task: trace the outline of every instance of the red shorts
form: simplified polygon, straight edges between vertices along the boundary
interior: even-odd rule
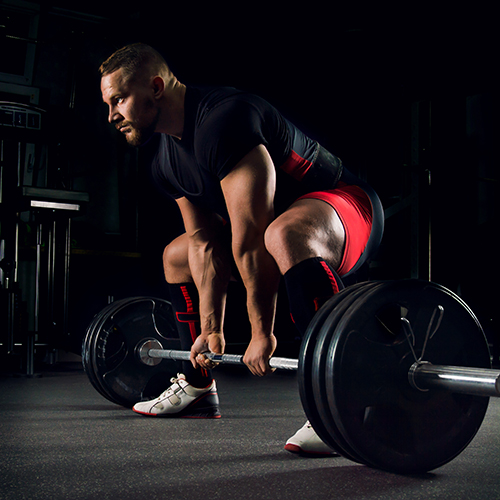
[[[345,232],[345,248],[342,261],[337,272],[341,277],[352,269],[361,256],[366,246],[371,232],[373,217],[371,204],[369,199],[365,192],[358,186],[339,183],[337,188],[331,190],[314,192],[302,196],[298,199],[316,199],[324,201],[333,207],[341,219]]]

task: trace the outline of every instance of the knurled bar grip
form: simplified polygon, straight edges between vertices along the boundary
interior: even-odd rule
[[[153,349],[149,349],[148,354],[151,358],[161,358],[182,361],[190,361],[190,352],[188,351],[173,350]],[[217,363],[243,365],[243,355],[205,353],[206,357]],[[273,357],[268,361],[271,368],[290,370],[298,370],[298,360],[294,359],[277,357]]]

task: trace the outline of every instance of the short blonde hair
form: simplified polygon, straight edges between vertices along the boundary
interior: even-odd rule
[[[157,75],[161,76],[167,81],[174,78],[165,60],[160,53],[148,45],[141,43],[136,43],[124,47],[116,51],[105,61],[100,66],[99,71],[102,77],[112,73],[122,68],[124,76],[127,81],[138,81],[143,78],[149,78]]]

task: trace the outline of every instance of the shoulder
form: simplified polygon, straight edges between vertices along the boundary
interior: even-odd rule
[[[195,126],[195,142],[204,141],[210,138],[234,137],[234,135],[246,134],[252,131],[262,130],[265,126],[273,121],[271,107],[266,101],[251,93],[227,87],[212,90],[203,96],[198,107]]]
[[[200,98],[200,105],[202,108],[211,109],[219,105],[232,102],[251,102],[261,100],[258,96],[247,91],[234,88],[235,87],[197,87],[196,90]]]
[[[271,107],[265,100],[251,93],[230,87],[219,87],[215,88],[206,89],[200,98],[197,115],[197,124],[200,125],[209,119],[219,119],[225,115],[232,116],[230,115],[240,113],[246,110],[246,113],[256,113],[261,114],[265,113],[267,109]]]

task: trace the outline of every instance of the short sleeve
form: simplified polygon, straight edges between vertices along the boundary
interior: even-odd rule
[[[258,145],[263,144],[267,147],[267,142],[264,136],[265,121],[259,109],[251,101],[242,99],[238,98],[230,98],[205,111],[198,124],[195,137],[194,146],[197,158],[200,165],[208,170],[221,181],[242,158]]]

